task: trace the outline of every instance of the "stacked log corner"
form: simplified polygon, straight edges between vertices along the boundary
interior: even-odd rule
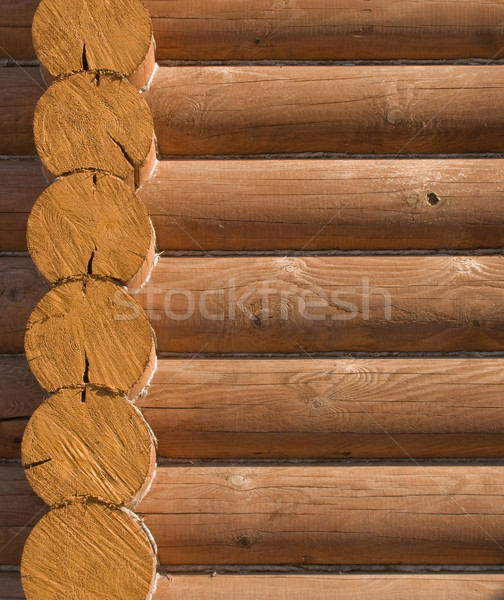
[[[155,589],[157,566],[155,542],[141,520],[131,511],[145,495],[155,474],[156,444],[153,433],[133,401],[145,388],[156,366],[155,337],[144,312],[129,292],[140,288],[149,275],[155,256],[155,240],[149,214],[133,189],[153,167],[153,124],[148,106],[138,91],[150,76],[154,64],[151,21],[141,0],[90,1],[84,4],[66,0],[42,0],[33,22],[33,43],[47,76],[55,79],[36,107],[34,122],[35,146],[44,166],[58,179],[38,197],[27,223],[27,246],[38,269],[51,287],[30,315],[25,336],[25,353],[36,380],[51,394],[33,414],[24,433],[21,454],[26,476],[35,493],[51,507],[34,528],[25,545],[21,563],[22,583],[27,600],[49,600],[74,596],[73,589],[79,589],[79,598],[122,598],[126,600],[146,600]],[[65,22],[65,28],[53,26],[55,22]]]

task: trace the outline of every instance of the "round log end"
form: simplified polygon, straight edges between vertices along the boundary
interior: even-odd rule
[[[100,0],[41,0],[34,17],[32,30],[33,44],[40,62],[55,76],[85,70],[109,70],[128,76],[135,71],[148,56],[152,38],[152,26],[150,17],[147,9],[141,0],[115,0],[111,3]]]
[[[60,175],[88,169],[110,173],[122,178],[141,168],[148,158],[153,138],[153,123],[149,107],[143,98],[129,82],[113,74],[82,72],[57,81],[51,85],[38,102],[34,119],[34,132],[37,151],[42,161],[53,174]]]
[[[103,502],[132,507],[139,502],[149,485],[155,469],[156,451],[152,434],[140,411],[125,398],[93,387],[61,390],[47,400],[35,411],[27,425],[22,441],[22,461],[28,481],[36,493],[50,506],[57,506],[77,498],[93,498]]]
[[[81,280],[66,282],[49,291],[34,309],[28,322],[25,338],[25,350],[32,372],[44,388],[51,392],[64,388],[79,387],[90,384],[134,397],[139,393],[149,378],[155,366],[155,346],[152,330],[145,314],[135,299],[122,288],[109,281],[87,277]]]
[[[54,283],[68,278],[89,275],[113,278],[126,285],[138,273],[140,277],[135,278],[132,289],[136,289],[143,283],[150,272],[155,258],[153,229],[145,206],[126,184],[112,176],[94,172],[81,172],[60,179],[47,188],[34,205],[28,220],[27,235],[28,249],[39,271],[50,281]]]
[[[27,600],[58,600],[65,598],[76,600],[95,600],[99,598],[114,600],[145,600],[149,598],[155,585],[156,571],[155,551],[144,526],[127,511],[98,504],[76,502],[54,509],[41,519],[31,533],[24,548],[21,564],[21,574],[23,587]]]

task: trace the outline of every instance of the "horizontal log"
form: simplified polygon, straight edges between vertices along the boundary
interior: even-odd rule
[[[145,96],[152,110],[160,153],[166,155],[243,155],[314,152],[387,154],[484,153],[504,151],[504,132],[501,125],[504,119],[504,68],[500,66],[438,66],[348,66],[176,67],[164,67],[158,70],[155,80]]]
[[[139,195],[148,208],[155,227],[158,250],[205,250],[243,251],[299,249],[304,247],[308,250],[441,249],[504,248],[504,176],[499,159],[361,160],[343,162],[322,160],[208,160],[198,162],[197,170],[193,160],[159,161],[154,173],[139,191]],[[26,251],[26,224],[29,212],[46,185],[39,160],[0,161],[0,177],[3,183],[0,193],[0,251]]]
[[[166,155],[246,155],[311,152],[388,154],[487,153],[504,152],[504,134],[501,124],[504,119],[504,66],[431,66],[356,66],[168,67],[160,68],[145,96],[153,115],[160,153]],[[5,108],[0,127],[0,155],[31,155],[35,153],[31,130],[34,107],[42,91],[39,71],[35,68],[21,69],[5,68],[0,71],[0,106]]]
[[[159,352],[204,353],[300,353],[348,351],[377,352],[401,352],[502,351],[504,342],[504,294],[503,261],[502,256],[340,256],[336,257],[221,257],[162,258],[155,267],[148,283],[135,297],[146,312],[156,333]],[[19,353],[23,351],[24,332],[29,314],[46,289],[29,258],[4,258],[0,259],[0,309],[0,353]],[[132,320],[138,315],[136,302],[129,307]]]
[[[220,467],[195,467],[161,466],[149,492],[136,509],[156,540],[161,565],[223,564],[472,564],[503,565],[504,516],[500,507],[504,498],[503,467],[493,466],[411,466],[330,466],[250,467],[243,465]],[[19,524],[33,523],[34,515],[44,510],[29,488],[19,465],[0,465],[1,478],[8,485],[0,488],[6,510],[1,513],[0,530],[1,546],[7,544],[0,554],[0,564],[18,564],[22,543],[29,531],[29,527],[19,532]]]
[[[496,351],[504,349],[504,263],[502,257],[399,256],[377,257],[351,256],[347,257],[270,257],[162,258],[153,270],[150,282],[135,296],[146,311],[157,335],[158,347],[160,352],[251,353],[302,353],[341,351],[430,351]]]
[[[34,203],[47,185],[40,162],[33,159],[25,160],[0,160],[0,179],[3,183],[0,187],[0,252],[27,252],[26,235],[26,229],[28,217]]]
[[[32,128],[35,109],[38,100],[45,88],[39,68],[31,67],[21,69],[13,66],[0,68],[0,155],[32,155],[36,154]]]
[[[457,458],[501,458],[504,454],[504,418],[503,414],[504,372],[502,359],[316,359],[264,360],[164,359],[159,361],[147,395],[136,402],[157,438],[159,456],[178,459],[331,458]],[[25,359],[21,356],[0,357],[0,458],[19,458],[21,439],[28,419],[46,396],[32,375]]]
[[[239,597],[242,600],[255,600],[266,597],[270,600],[282,600],[286,598],[293,600],[304,600],[308,597],[312,600],[353,600],[357,597],[361,600],[374,600],[378,597],[401,598],[401,600],[423,600],[428,597],[434,597],[439,600],[501,600],[504,587],[504,574],[477,574],[436,574],[432,575],[400,574],[303,575],[285,574],[250,575],[160,575],[153,600],[231,600]],[[5,590],[3,600],[16,600],[25,598],[23,592],[19,573],[0,573],[0,587]]]
[[[157,590],[153,600],[233,600],[237,598],[241,600],[256,600],[260,598],[271,600],[304,600],[308,599],[313,600],[375,600],[379,598],[386,598],[406,600],[424,600],[429,597],[438,600],[502,600],[504,588],[504,574],[434,574],[424,575],[402,574],[358,574],[296,575],[279,573],[266,575],[171,575],[159,578]]]
[[[451,3],[438,0],[427,0],[420,4],[411,0],[379,0],[370,7],[366,2],[308,0],[276,4],[261,0],[245,5],[237,0],[208,0],[204,3],[179,0],[146,0],[152,18],[159,59],[197,60],[334,59],[414,59],[487,58],[500,57],[503,31],[504,8],[496,2],[468,0]],[[18,59],[36,58],[31,43],[30,28],[37,0],[25,0],[18,2],[3,0],[0,10],[0,31],[9,54]]]
[[[47,510],[45,503],[37,497],[26,480],[22,467],[15,463],[0,464],[0,565],[16,565],[20,564],[23,546],[32,528]]]
[[[311,250],[440,249],[500,248],[504,246],[504,177],[499,160],[413,160],[348,160],[344,162],[323,160],[259,160],[199,161],[196,169],[193,161],[159,161],[153,175],[138,193],[149,209],[156,233],[159,250],[225,250],[229,251],[303,249]]]

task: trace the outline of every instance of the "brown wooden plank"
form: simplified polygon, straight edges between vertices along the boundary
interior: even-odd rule
[[[502,600],[504,593],[504,576],[500,574],[430,574],[426,575],[402,574],[360,574],[296,575],[279,573],[267,575],[174,575],[160,576],[154,600],[250,600],[265,598],[269,600],[333,600],[375,600],[379,598],[388,598],[392,600],[424,600],[429,597],[438,600]]]
[[[317,359],[263,360],[249,359],[196,360],[160,359],[148,395],[138,399],[137,403],[157,437],[159,455],[172,458],[319,458],[446,457],[504,457],[504,372],[502,359]]]
[[[27,321],[33,309],[48,289],[48,285],[42,280],[30,258],[26,257],[1,257],[0,262],[0,354],[18,353],[23,352],[24,344],[24,337]]]
[[[160,161],[152,177],[139,191],[148,208],[156,231],[159,250],[298,250],[367,249],[440,249],[500,248],[504,246],[504,181],[500,161],[491,159],[413,160],[235,160],[175,161]]]
[[[502,359],[300,359],[280,360],[258,359],[164,359],[159,361],[148,394],[136,401],[157,438],[159,456],[185,459],[284,458],[403,458],[410,456],[421,458],[504,457],[504,418],[503,414],[504,372]],[[36,382],[23,356],[0,357],[0,458],[19,458],[21,438],[28,419],[46,395]]]
[[[504,263],[501,256],[462,257],[440,256],[341,256],[337,257],[268,257],[162,258],[154,269],[149,282],[136,297],[145,309],[157,334],[158,348],[161,352],[249,353],[270,352],[305,353],[339,351],[496,351],[504,349]]]
[[[502,351],[504,342],[504,295],[503,260],[501,256],[341,256],[337,257],[200,257],[162,258],[155,267],[148,283],[136,296],[156,331],[159,352],[233,353],[305,353],[343,351],[384,352],[409,351],[436,352],[459,351]],[[0,259],[0,283],[3,294],[0,298],[0,353],[19,353],[23,351],[24,332],[29,314],[46,288],[28,257],[4,258]],[[136,314],[136,308],[132,307],[132,319]]]
[[[501,100],[504,87],[504,67],[500,66],[353,66],[169,67],[161,67],[145,97],[151,106],[161,155],[245,155],[312,152],[385,154],[484,153],[504,151],[504,133],[501,126],[504,116],[504,106]],[[2,68],[0,72],[0,107],[4,107],[0,130],[0,155],[31,155],[35,153],[32,131],[32,119],[35,105],[43,90],[38,69]]]
[[[504,515],[501,508],[504,491],[501,467],[411,466],[307,467],[250,467],[243,465],[224,467],[160,467],[149,493],[136,509],[156,539],[161,564],[499,564],[503,564]]]
[[[0,160],[0,179],[2,183],[0,190],[0,252],[27,252],[26,237],[26,226],[29,213],[34,203],[47,184],[42,171],[42,167],[39,161],[34,159],[25,160]]]
[[[9,60],[32,60],[36,58],[32,42],[31,29],[31,25],[35,11],[40,0],[3,0],[0,4],[0,59]]]
[[[160,67],[150,89],[144,94],[153,114],[160,153],[166,155],[242,155],[313,152],[390,154],[475,153],[502,152],[504,148],[504,132],[501,125],[504,118],[504,68],[500,66],[322,66]]]
[[[499,159],[357,160],[292,160],[208,160],[198,162],[197,169],[193,160],[160,161],[154,173],[138,193],[148,208],[155,227],[158,250],[215,250],[238,251],[299,249],[304,247],[308,250],[445,249],[500,248],[504,246],[504,176]],[[26,223],[31,207],[46,185],[39,162],[31,159],[20,161],[0,161],[0,177],[4,184],[0,190],[0,251],[26,251]]]
[[[504,8],[497,2],[468,0],[453,2],[430,0],[420,3],[410,0],[377,0],[371,7],[366,0],[354,1],[295,0],[273,4],[264,0],[256,0],[245,5],[238,0],[207,0],[203,3],[193,0],[146,0],[152,18],[159,59],[198,60],[270,60],[299,59],[303,60],[384,59],[402,58],[421,59],[485,58],[500,57],[503,31]],[[30,27],[37,2],[33,0],[12,1],[3,0],[0,10],[0,39],[4,48],[16,59],[36,58],[31,44]]]
[[[503,564],[504,516],[501,509],[504,493],[502,466],[416,466],[412,463],[408,466],[295,466],[251,467],[244,465],[212,467],[161,466],[151,488],[137,509],[156,540],[161,565],[235,564]],[[17,564],[20,558],[21,546],[29,531],[25,524],[34,522],[44,510],[27,485],[20,466],[0,465],[1,478],[0,493],[4,507],[0,519],[1,546],[7,544],[0,556],[0,564]]]
[[[233,600],[237,598],[241,600],[257,600],[262,597],[271,600],[305,600],[309,598],[313,600],[353,600],[357,597],[361,600],[376,600],[377,596],[405,600],[424,600],[428,597],[434,597],[438,600],[502,600],[504,589],[504,576],[500,574],[436,574],[432,575],[400,574],[300,575],[279,573],[268,575],[160,575],[153,600]],[[24,599],[19,573],[0,573],[0,589],[4,590],[1,600],[13,600]]]
[[[0,565],[19,565],[21,557],[22,549],[31,529],[47,510],[45,503],[37,497],[27,482],[22,467],[16,463],[0,464]]]
[[[32,155],[36,154],[32,128],[35,107],[44,90],[44,86],[39,69],[34,67],[19,67],[0,67],[0,155]]]

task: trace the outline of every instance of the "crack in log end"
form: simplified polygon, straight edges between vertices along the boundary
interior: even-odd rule
[[[51,459],[53,458],[48,458],[43,460],[31,463],[24,465],[23,466],[25,470],[32,469],[32,468],[40,466],[53,460]]]
[[[85,384],[89,383],[89,362],[86,352],[84,356],[85,360],[85,366],[83,376],[83,381]]]
[[[97,174],[95,173],[93,173],[93,184],[96,185],[97,185]]]
[[[89,66],[87,58],[86,44],[84,42],[82,52],[82,69],[85,71],[89,70]]]
[[[81,395],[81,402],[84,403],[86,402],[86,387],[82,390]]]
[[[95,246],[95,250],[92,251],[87,266],[87,273],[88,275],[92,275],[93,273],[93,262],[95,254],[96,247]]]
[[[112,139],[117,146],[121,151],[125,159],[134,170],[136,166],[136,165],[135,161],[131,158],[127,152],[124,147],[118,140],[113,137],[112,138]]]

